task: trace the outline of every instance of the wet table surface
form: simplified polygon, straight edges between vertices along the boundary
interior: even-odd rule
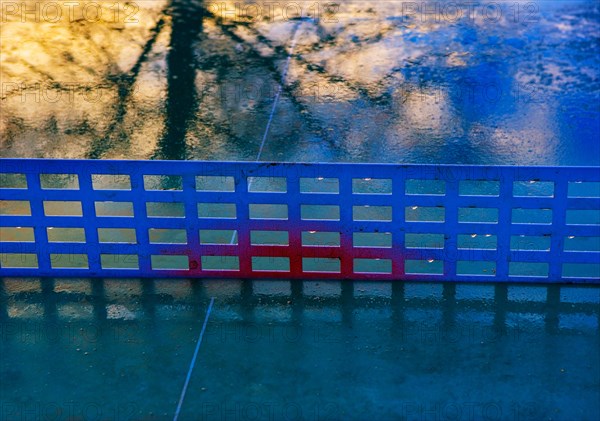
[[[2,5],[0,32],[0,157],[15,157],[323,161],[537,165],[600,165],[599,57],[600,11],[597,1],[513,1],[452,8],[441,3],[365,2],[324,3],[295,2],[293,7],[255,9],[227,3],[157,0],[59,9]],[[179,419],[311,419],[415,419],[596,420],[600,418],[599,287],[337,282],[36,279],[4,279],[0,280],[0,419],[172,419],[211,296],[216,299]]]
[[[263,160],[562,165],[600,165],[599,57],[600,11],[594,0],[496,2],[457,6],[438,2],[421,3],[352,1],[339,4],[300,2],[278,6],[176,0],[158,1],[131,3],[106,3],[57,9],[13,6],[3,11],[1,73],[0,155],[16,157],[255,160],[264,141]]]
[[[599,415],[600,365],[599,350],[600,291],[597,287],[569,286],[312,281],[126,280],[3,279],[0,306],[1,327],[1,375],[2,419],[31,419],[40,413],[51,419],[172,419],[211,297],[215,299],[179,419],[266,420],[406,419],[411,420],[457,419],[524,420],[597,420]]]

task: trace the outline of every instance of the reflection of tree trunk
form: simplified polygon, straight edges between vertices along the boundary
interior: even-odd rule
[[[170,47],[167,59],[168,72],[167,76],[168,88],[166,106],[166,116],[165,129],[162,137],[159,142],[155,157],[161,159],[186,159],[186,146],[185,137],[189,121],[193,119],[197,106],[197,94],[195,88],[195,65],[193,44],[198,34],[201,33],[203,12],[201,4],[187,0],[172,0],[171,10],[172,18],[172,27]]]

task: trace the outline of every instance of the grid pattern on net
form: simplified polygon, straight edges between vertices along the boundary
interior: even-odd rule
[[[314,164],[227,162],[42,160],[0,159],[0,197],[0,272],[6,276],[158,276],[319,278],[532,281],[593,281],[600,277],[600,174],[597,168],[565,167],[509,167],[371,164]]]

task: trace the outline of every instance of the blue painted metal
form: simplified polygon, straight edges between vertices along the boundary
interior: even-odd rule
[[[0,159],[0,180],[11,174],[25,174],[27,185],[20,188],[0,188],[0,204],[4,213],[0,218],[0,228],[28,227],[33,229],[35,240],[23,241],[11,237],[4,231],[0,238],[0,276],[183,277],[388,279],[470,281],[574,282],[600,282],[600,250],[595,246],[568,250],[566,242],[584,237],[590,245],[600,241],[600,195],[595,189],[600,181],[600,169],[592,167],[538,167],[427,165],[171,161],[60,160],[45,159]],[[287,206],[287,219],[253,219],[249,208],[251,204],[278,204]],[[78,180],[78,189],[43,188],[39,177],[43,174],[75,174]],[[98,228],[133,229],[137,237],[132,244],[100,242]],[[186,243],[155,244],[150,242],[149,229],[185,229]],[[81,204],[82,216],[49,216],[44,201],[75,201]],[[48,229],[61,227],[84,229],[85,243],[48,241]],[[181,189],[150,190],[145,188],[144,175],[181,176]],[[287,231],[288,245],[255,245],[251,243],[252,231]],[[131,204],[134,217],[97,215],[97,202],[126,202]],[[202,244],[199,235],[199,230],[236,230],[238,235],[232,243]],[[198,203],[216,203],[219,210],[233,203],[236,208],[235,218],[198,217]],[[179,203],[182,209],[181,217],[155,217],[147,214],[150,202]],[[233,191],[197,191],[197,177],[223,177],[221,186],[228,186],[226,177],[233,178]],[[303,243],[302,233],[339,232],[339,242],[317,247]],[[391,243],[358,247],[353,242],[357,233],[390,233]],[[129,189],[102,189],[94,184],[99,175],[118,175],[129,184]],[[188,268],[159,269],[155,263],[156,256],[183,256]],[[414,234],[441,234],[444,238],[437,245],[409,244],[407,238]],[[248,177],[265,177],[270,185],[284,185],[278,192],[255,192]],[[437,180],[443,189],[416,193],[407,189],[407,180],[414,184]],[[330,192],[301,192],[301,180],[330,183]],[[335,217],[304,214],[307,205],[336,206]],[[209,256],[220,256],[224,264],[237,260],[229,270],[212,270],[204,260]],[[385,179],[389,186],[388,191],[359,191],[357,185]],[[13,200],[29,202],[30,215],[16,215],[7,209],[14,204]],[[496,240],[484,248],[464,241],[470,237]],[[547,219],[517,221],[518,215],[530,211]],[[428,214],[441,214],[444,220],[413,221],[411,214],[426,218]],[[591,194],[574,193],[579,183],[592,185]],[[69,263],[74,255],[84,255],[85,262],[79,266]],[[466,181],[480,190],[466,194],[464,188]],[[267,257],[267,268],[262,270],[257,257]],[[107,263],[112,259],[131,268],[125,269]],[[359,212],[374,214],[367,220],[359,220]],[[493,181],[491,191],[482,190],[485,181]],[[317,259],[308,271],[310,258],[333,259],[326,262]],[[24,267],[36,259],[35,267]]]

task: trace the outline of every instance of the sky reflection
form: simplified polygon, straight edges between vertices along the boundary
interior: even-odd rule
[[[486,3],[470,11],[449,8],[445,3],[429,2],[425,11],[419,2],[348,2],[338,5],[300,2],[285,12],[262,7],[260,20],[256,6],[178,0],[131,3],[102,2],[101,20],[78,9],[62,11],[61,19],[49,14],[50,2],[26,2],[28,8],[47,12],[23,14],[19,4],[2,6],[0,155],[14,157],[252,160],[256,159],[294,35],[296,45],[261,159],[291,161],[349,161],[374,162],[566,165],[600,165],[599,61],[597,51],[600,34],[600,9],[595,1]],[[121,8],[115,16],[115,3]]]

